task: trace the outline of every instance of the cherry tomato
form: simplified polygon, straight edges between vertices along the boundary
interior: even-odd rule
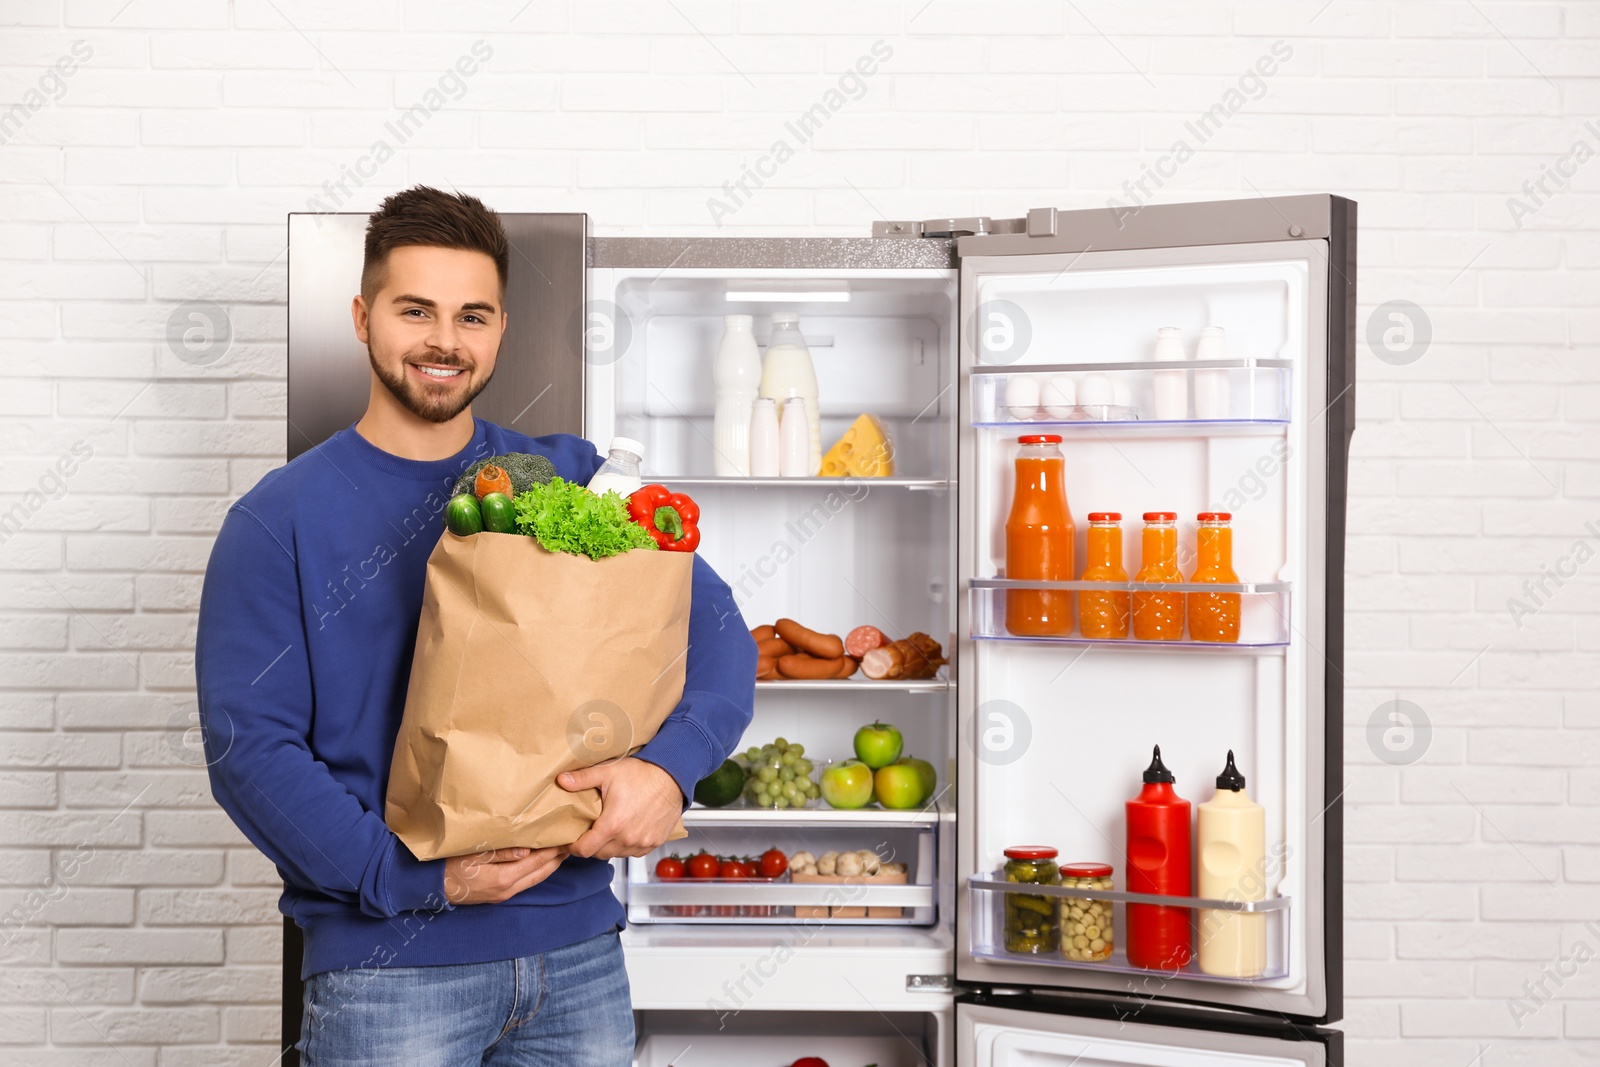
[[[807,1056],[799,1059],[794,1062],[790,1067],[830,1067],[821,1057]]]
[[[674,880],[683,878],[686,870],[684,862],[676,856],[670,856],[660,859],[655,868],[655,876],[662,880]]]
[[[719,870],[719,863],[716,857],[708,853],[703,852],[696,855],[689,860],[687,866],[687,872],[691,878],[702,879],[716,878]]]
[[[742,862],[732,859],[726,859],[721,863],[718,877],[725,879],[743,879],[747,877],[746,868]]]
[[[788,869],[788,859],[784,853],[776,848],[772,848],[763,853],[759,861],[759,873],[762,878],[778,878]]]

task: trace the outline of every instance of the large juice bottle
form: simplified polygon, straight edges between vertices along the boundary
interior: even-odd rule
[[[1245,779],[1235,766],[1233,752],[1229,750],[1226,767],[1216,780],[1217,790],[1213,798],[1198,807],[1199,896],[1218,900],[1260,901],[1266,896],[1265,824],[1264,809],[1245,793]],[[1261,975],[1266,967],[1266,914],[1202,908],[1199,912],[1198,966],[1204,974],[1245,979]]]
[[[1232,547],[1231,514],[1226,512],[1205,512],[1198,515],[1199,526],[1197,534],[1197,566],[1190,578],[1190,582],[1233,583],[1240,581],[1232,567]],[[1239,635],[1241,597],[1239,593],[1196,592],[1187,594],[1187,616],[1190,635],[1193,640],[1212,642],[1237,642]]]
[[[1018,438],[1021,447],[1015,461],[1015,484],[1012,505],[1006,526],[1006,575],[1009,579],[1071,581],[1074,577],[1074,524],[1064,487],[1064,460],[1059,447],[1060,435],[1024,435]],[[1067,590],[1008,590],[1005,595],[1005,628],[1017,636],[1066,636],[1072,631],[1072,593]]]
[[[1138,796],[1126,802],[1127,847],[1126,888],[1128,892],[1177,896],[1191,895],[1191,856],[1190,803],[1177,796],[1173,788],[1174,776],[1162,763],[1158,745],[1151,764],[1142,777],[1144,784]],[[1190,908],[1129,903],[1126,907],[1126,955],[1132,966],[1174,971],[1187,965],[1193,957]]]
[[[1123,566],[1121,513],[1095,512],[1088,516],[1090,524],[1087,533],[1086,566],[1081,576],[1084,581],[1125,582],[1129,579]],[[1086,638],[1119,639],[1127,637],[1130,623],[1130,597],[1127,591],[1086,591],[1078,594],[1078,623],[1081,634]]]
[[[1134,580],[1139,583],[1180,583],[1184,580],[1177,563],[1176,512],[1147,512],[1142,515],[1146,525],[1142,533],[1141,568]],[[1182,640],[1184,625],[1184,597],[1180,592],[1136,591],[1131,596],[1134,634],[1138,640]]]

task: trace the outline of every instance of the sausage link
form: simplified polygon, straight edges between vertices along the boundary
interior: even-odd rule
[[[818,633],[803,626],[794,620],[784,618],[777,621],[775,629],[778,636],[792,645],[800,652],[824,659],[837,659],[845,654],[843,640],[836,635]]]

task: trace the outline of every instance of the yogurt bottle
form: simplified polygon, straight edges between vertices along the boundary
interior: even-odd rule
[[[791,397],[804,399],[808,425],[808,463],[804,475],[813,476],[819,474],[822,456],[817,381],[812,358],[798,327],[798,314],[793,312],[777,312],[772,315],[773,328],[763,365],[759,396],[773,399],[782,411],[785,401]]]

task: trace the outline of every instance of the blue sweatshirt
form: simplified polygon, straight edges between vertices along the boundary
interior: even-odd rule
[[[589,441],[565,433],[531,438],[475,418],[473,441],[453,458],[411,461],[380,450],[351,426],[264,477],[227,512],[209,560],[201,596],[195,664],[202,728],[213,796],[253,844],[273,861],[286,885],[278,907],[305,931],[302,979],[329,969],[483,962],[525,956],[565,946],[624,923],[624,910],[610,890],[613,869],[608,861],[569,856],[547,880],[497,904],[453,905],[443,891],[444,858],[419,862],[383,820],[388,776],[405,700],[423,595],[426,562],[443,528],[443,510],[457,475],[477,459],[512,451],[546,454],[562,478],[586,484],[603,461]],[[694,563],[685,689],[680,704],[638,756],[667,770],[687,796],[737,745],[753,711],[756,648],[727,586],[698,555]]]

